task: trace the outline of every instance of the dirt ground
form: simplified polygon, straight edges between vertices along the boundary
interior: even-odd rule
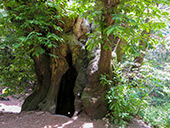
[[[21,110],[21,106],[23,102],[22,100],[12,99],[8,101],[0,101],[0,128],[116,128],[116,127],[109,125],[106,121],[100,120],[90,120],[87,115],[83,113],[78,116],[74,116],[71,118],[65,117],[67,116],[57,115],[53,115],[47,112],[42,111],[38,112],[34,111],[24,112],[20,112]],[[129,128],[151,128],[148,126],[140,120],[136,119],[135,119],[126,127]]]

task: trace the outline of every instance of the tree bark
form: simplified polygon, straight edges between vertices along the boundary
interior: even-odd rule
[[[108,105],[106,99],[105,101],[105,96],[107,91],[109,88],[108,86],[104,86],[104,88],[100,83],[99,79],[101,75],[102,74],[106,74],[110,76],[111,74],[111,60],[112,46],[114,41],[114,37],[113,35],[109,35],[108,38],[104,32],[103,34],[103,30],[107,28],[109,26],[114,24],[114,21],[112,20],[112,16],[110,12],[114,10],[110,10],[113,9],[114,9],[119,2],[118,0],[104,0],[103,3],[103,7],[101,8],[106,8],[106,10],[103,10],[104,22],[101,24],[103,24],[102,29],[102,36],[103,44],[101,44],[100,56],[97,56],[96,58],[98,63],[91,63],[91,67],[94,67],[94,69],[88,71],[88,84],[85,88],[82,95],[83,110],[88,114],[90,118],[95,119],[99,119],[103,118],[106,114],[108,109]],[[108,48],[109,49],[105,49],[104,46],[107,46]],[[95,68],[96,66],[96,70]]]
[[[38,57],[33,56],[32,58],[34,61],[35,70],[37,78],[37,83],[38,81],[36,89],[33,94],[32,94],[28,97],[25,99],[23,106],[22,104],[22,110],[37,110],[38,108],[38,104],[46,97],[48,89],[49,89],[51,81],[50,82],[51,76],[50,63],[49,59],[50,60],[49,56],[45,55],[41,55]]]

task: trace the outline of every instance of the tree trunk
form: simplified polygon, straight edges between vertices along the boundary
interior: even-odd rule
[[[117,44],[116,51],[117,61],[121,63],[123,62],[123,57],[124,53],[122,51],[122,46],[123,48],[126,44],[126,41],[124,39],[120,39],[120,40]]]
[[[92,52],[87,52],[85,47],[86,39],[85,33],[89,32],[89,25],[86,24],[85,20],[79,17],[75,20],[71,20],[70,23],[67,18],[65,22],[71,24],[69,25],[67,23],[67,30],[64,30],[65,33],[58,35],[66,42],[62,43],[58,42],[58,47],[47,50],[45,54],[41,55],[38,57],[32,57],[34,61],[36,72],[38,84],[36,90],[31,95],[26,98],[22,107],[22,111],[29,110],[43,110],[48,111],[54,114],[61,114],[66,116],[71,117],[76,114],[83,110],[90,118],[95,119],[103,118],[107,111],[107,103],[105,99],[105,95],[108,88],[107,86],[103,87],[100,83],[99,79],[101,74],[111,74],[111,49],[104,49],[104,44],[111,48],[112,44],[109,42],[114,42],[114,38],[113,35],[108,36],[109,41],[104,38],[107,34],[103,33],[103,43],[100,50],[95,51],[96,57],[92,60],[90,60]],[[103,26],[103,30],[104,29],[113,24],[112,16],[109,12],[111,7],[109,1],[105,1],[107,2],[103,2],[105,7],[108,6],[107,10],[103,14],[105,18],[104,23],[107,23]],[[118,2],[111,0],[111,5],[115,6]],[[58,57],[49,56],[49,53],[54,55]]]
[[[82,109],[81,97],[83,90],[87,84],[88,80],[86,71],[87,71],[89,60],[89,56],[91,53],[88,54],[85,48],[86,39],[84,35],[89,31],[89,25],[84,24],[83,19],[78,18],[74,25],[70,25],[69,32],[63,33],[59,35],[66,42],[62,43],[58,43],[58,48],[45,49],[43,45],[39,47],[43,48],[46,52],[38,57],[32,56],[34,63],[38,83],[36,88],[34,92],[29,96],[25,100],[22,106],[22,111],[37,110],[43,110],[48,111],[54,114],[60,114],[65,115],[69,117],[73,116],[74,113],[79,113]],[[54,55],[58,57],[53,57],[49,55],[49,53]]]
[[[81,43],[83,42],[78,41],[77,38],[73,32],[69,32],[71,33],[66,33],[61,35],[62,37],[65,41],[65,43],[60,43],[57,48],[51,48],[50,53],[57,56],[58,57],[53,57],[48,55],[48,53],[43,54],[38,57],[33,56],[34,63],[37,77],[38,84],[35,91],[31,95],[26,98],[22,107],[22,111],[29,110],[43,110],[48,111],[54,114],[56,113],[59,114],[65,115],[71,117],[74,113],[77,108],[78,111],[80,105],[76,102],[80,100],[81,93],[86,84],[86,76],[85,71],[87,68],[88,61],[87,60],[87,54],[86,49],[83,49],[84,44]],[[75,106],[74,104],[75,101]]]
[[[92,62],[90,66],[91,67],[88,71],[88,84],[85,88],[83,92],[82,99],[83,106],[83,110],[93,119],[99,119],[105,116],[106,112],[107,114],[108,106],[107,102],[105,99],[106,92],[108,91],[109,87],[110,86],[105,86],[103,87],[100,83],[99,79],[101,75],[101,74],[105,74],[109,76],[111,76],[111,60],[112,46],[114,41],[114,37],[113,35],[109,35],[108,38],[105,33],[102,33],[103,40],[103,44],[101,44],[101,46],[100,55],[96,56],[95,58],[96,62]],[[102,31],[108,27],[114,24],[114,21],[112,20],[111,9],[117,5],[119,1],[117,0],[104,0],[103,3],[103,7],[106,8],[106,11],[103,11],[104,20],[102,28],[103,29]],[[109,47],[106,49],[103,47],[105,46]],[[108,39],[108,40],[106,39],[107,37]]]
[[[142,52],[140,56],[136,56],[134,60],[134,64],[132,68],[133,70],[133,68],[137,68],[137,69],[141,67],[145,56],[145,53],[144,53],[146,50],[146,44],[149,39],[149,36],[150,32],[148,32],[145,30],[143,30],[141,34],[143,38],[144,36],[145,38],[144,37],[141,41],[140,39],[140,44],[138,45],[142,46],[142,51],[141,49]],[[149,22],[149,18],[146,18],[145,21],[146,23]]]
[[[144,53],[146,50],[146,44],[148,40],[148,38],[146,39],[140,40],[140,44],[138,45],[142,46],[142,50],[140,51],[142,51],[141,55],[135,57],[134,62],[134,66],[133,64],[132,70],[133,68],[137,68],[137,69],[141,67],[145,56],[145,53]],[[149,31],[148,33],[145,29],[142,33],[142,36],[149,34]],[[147,41],[144,41],[145,40]]]

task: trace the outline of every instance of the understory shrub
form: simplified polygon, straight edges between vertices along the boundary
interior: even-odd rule
[[[130,67],[132,66],[126,66],[132,64],[126,63],[123,64],[115,66],[114,68],[114,77],[110,80],[106,78],[110,77],[106,75],[101,75],[100,81],[103,86],[110,86],[110,90],[107,92],[106,99],[108,102],[109,106],[109,110],[107,116],[112,122],[117,125],[122,125],[124,128],[128,122],[134,117],[138,117],[143,118],[143,120],[152,126],[162,127],[167,128],[167,126],[170,126],[169,124],[170,120],[170,108],[170,104],[167,103],[170,97],[170,93],[169,82],[170,74],[165,74],[166,72],[160,70],[153,67],[147,65],[143,65],[140,70],[131,70]]]

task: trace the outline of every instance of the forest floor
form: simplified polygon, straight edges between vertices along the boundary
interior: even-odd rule
[[[9,101],[4,101],[0,100],[0,128],[119,128],[114,126],[107,123],[103,120],[90,120],[86,114],[83,114],[83,113],[78,116],[74,116],[71,118],[65,116],[59,115],[53,115],[47,112],[41,111],[38,112],[34,111],[24,112],[20,112],[21,110],[21,106],[23,102],[23,100],[20,100],[11,98]],[[133,121],[128,124],[127,128],[151,128],[148,126],[140,120],[138,119],[133,119]]]

